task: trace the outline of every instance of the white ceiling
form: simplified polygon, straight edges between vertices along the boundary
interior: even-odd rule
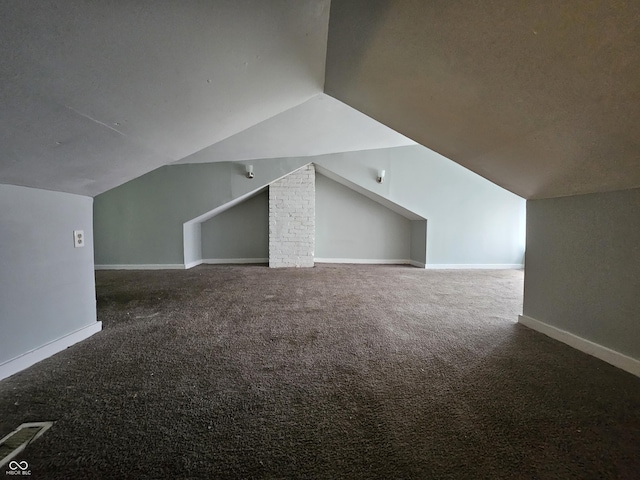
[[[206,163],[222,161],[233,161],[269,158],[314,156],[333,153],[413,145],[413,141],[339,101],[325,94],[320,94],[305,102],[196,153],[180,160],[175,163]]]
[[[89,195],[95,195],[158,167],[180,159],[302,103],[323,91],[329,0],[269,0],[164,1],[140,0],[116,3],[99,0],[36,1],[4,0],[0,5],[0,182]]]
[[[372,121],[379,121],[525,198],[539,198],[640,187],[640,3],[634,0],[567,2],[518,0],[460,1],[429,0],[332,0],[329,20],[330,0],[136,0],[117,2],[101,0],[2,0],[0,10],[0,182],[94,196],[163,165],[175,163],[299,156],[404,145],[411,141]]]

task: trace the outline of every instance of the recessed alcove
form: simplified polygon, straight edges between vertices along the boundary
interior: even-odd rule
[[[311,176],[312,188],[302,189],[297,188],[301,180],[289,182],[293,193],[287,196],[285,214],[300,210],[293,202],[299,202],[301,210],[314,212],[311,219],[300,219],[300,224],[315,223],[315,248],[313,260],[317,262],[353,263],[409,264],[423,268],[426,266],[427,220],[411,211],[318,165],[308,165],[273,182],[280,190],[277,196],[267,194],[271,184],[252,191],[183,224],[184,256],[185,269],[204,263],[268,263],[273,266],[297,266],[295,259],[288,263],[278,257],[282,252],[281,243],[287,243],[287,234],[296,237],[294,225],[286,228],[293,230],[277,240],[269,237],[278,229],[269,227],[269,202],[284,195],[282,179],[292,178],[292,174],[300,175],[303,171],[315,170],[315,189]]]
[[[268,192],[264,190],[241,203],[203,222],[201,226],[201,239],[203,263],[268,263],[268,243],[269,239],[268,218],[269,201]]]

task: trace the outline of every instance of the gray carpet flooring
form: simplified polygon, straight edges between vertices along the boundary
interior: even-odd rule
[[[400,266],[322,265],[312,269],[270,269],[260,266],[201,266],[188,271],[97,272],[98,315],[104,331],[0,383],[0,437],[27,421],[54,420],[56,424],[17,458],[29,462],[33,478],[70,479],[130,478],[143,479],[222,478],[537,479],[640,478],[640,379],[515,323],[522,306],[523,273],[519,271],[430,271]]]

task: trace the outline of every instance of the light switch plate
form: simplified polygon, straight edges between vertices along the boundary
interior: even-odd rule
[[[84,231],[82,230],[75,230],[73,231],[74,241],[74,247],[76,248],[80,248],[85,246],[85,242]]]

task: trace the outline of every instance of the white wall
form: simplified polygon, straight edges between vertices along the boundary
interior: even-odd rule
[[[92,198],[10,185],[0,185],[0,365],[24,354],[86,327],[96,323],[95,283],[93,265]],[[73,230],[84,230],[86,247],[74,249]]]
[[[316,175],[316,257],[322,259],[360,259],[383,260],[410,260],[411,222],[406,218],[362,195],[322,175]]]

